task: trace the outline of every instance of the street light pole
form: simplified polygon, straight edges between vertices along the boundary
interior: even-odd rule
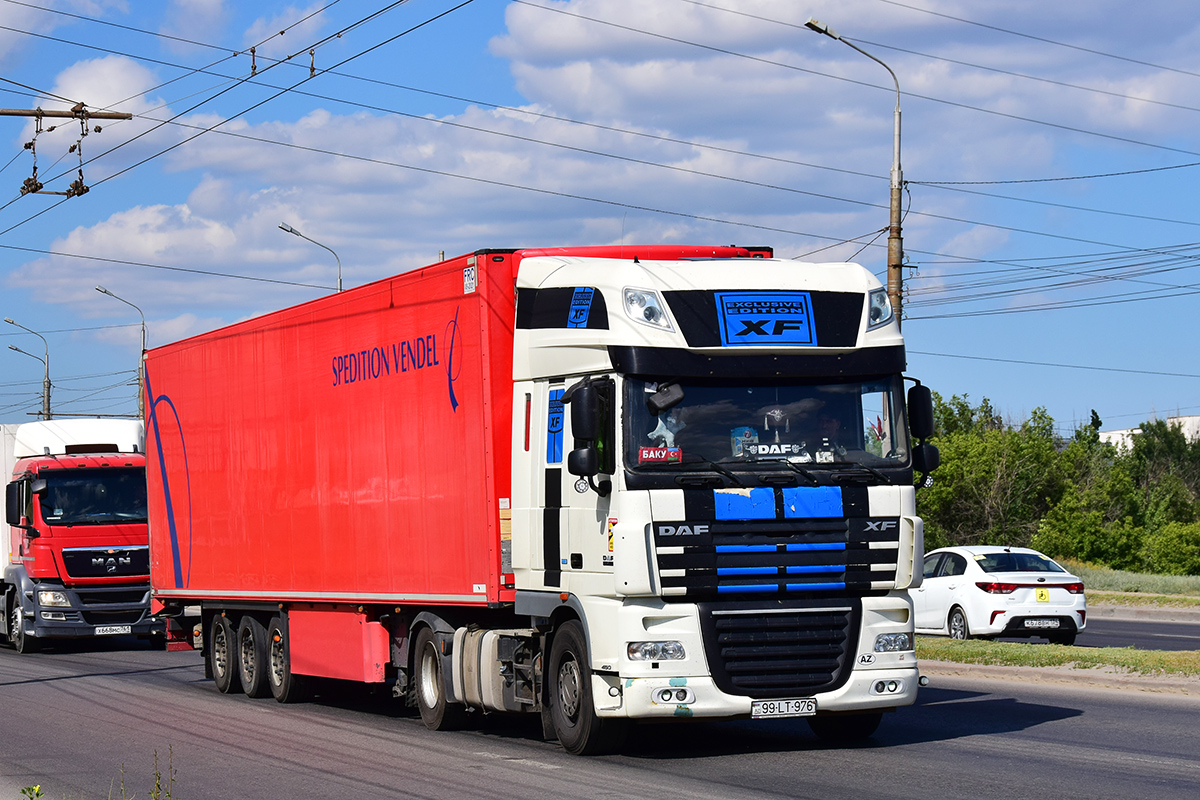
[[[282,230],[297,236],[321,247],[333,254],[337,263],[338,272],[337,289],[339,293],[342,291],[342,271],[340,259],[335,251],[331,248],[311,238],[306,236],[292,226],[285,222],[281,222],[278,227]]]
[[[43,362],[45,369],[43,387],[43,403],[41,415],[43,419],[48,420],[52,419],[50,403],[51,385],[49,366],[49,360],[48,343],[43,335],[16,322],[10,318],[5,318],[5,322],[33,334],[42,340],[45,348],[45,358],[41,359],[10,344],[10,349],[34,357]]]
[[[116,295],[102,286],[95,286],[96,290],[134,308],[141,318],[141,352],[139,357],[138,374],[138,415],[144,419],[144,396],[145,392],[144,373],[144,362],[146,350],[146,324],[144,314],[137,305]]]
[[[901,196],[903,179],[900,156],[901,148],[901,94],[898,79],[893,70],[883,61],[840,36],[830,27],[821,23],[814,18],[809,18],[806,25],[809,29],[839,41],[884,67],[891,76],[895,84],[896,102],[894,114],[894,136],[893,159],[890,177],[890,213],[888,247],[888,269],[887,292],[897,324],[901,325],[903,248],[901,229]]]

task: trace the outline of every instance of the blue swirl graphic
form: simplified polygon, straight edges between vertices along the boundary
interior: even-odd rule
[[[454,368],[454,351],[455,341],[458,336],[458,319],[459,307],[457,307],[454,317],[447,325],[448,352],[446,359],[446,368],[449,397],[453,411],[456,411],[459,404],[454,393],[454,384],[461,371],[461,359],[456,372]]]
[[[185,582],[182,569],[178,530],[168,477],[159,426],[157,406],[161,403],[166,403],[173,415],[180,431],[180,442],[183,452],[189,513],[191,505],[190,473],[182,425],[179,415],[170,398],[166,395],[154,397],[150,384],[150,375],[148,369],[145,373],[147,395],[152,399],[149,405],[149,419],[153,428],[163,486],[164,500],[166,506],[176,588],[186,588],[190,583],[190,575],[192,563],[192,522],[190,512],[188,516],[188,574]]]

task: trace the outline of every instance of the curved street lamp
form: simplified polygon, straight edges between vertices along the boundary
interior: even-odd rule
[[[895,84],[896,102],[894,114],[894,144],[893,161],[890,177],[890,217],[888,247],[888,271],[887,292],[897,324],[901,325],[902,293],[902,273],[903,251],[901,228],[901,193],[903,181],[900,157],[901,141],[901,94],[898,79],[894,72],[886,63],[837,34],[832,28],[810,17],[805,24],[809,29],[839,41],[884,67],[891,76]]]
[[[38,337],[43,341],[45,352],[45,359],[41,358],[22,350],[14,345],[9,345],[10,349],[42,361],[45,368],[43,386],[43,404],[41,414],[42,418],[47,420],[52,419],[50,404],[51,384],[49,368],[49,361],[48,342],[41,334],[18,323],[10,318],[5,318],[4,321]]]
[[[135,309],[141,318],[141,353],[139,357],[138,374],[138,416],[144,418],[144,395],[145,391],[144,378],[144,361],[146,350],[146,324],[144,314],[137,305],[116,295],[102,286],[95,286],[96,291],[109,296]]]
[[[337,263],[338,274],[337,285],[337,292],[342,292],[342,271],[340,259],[335,251],[331,248],[311,238],[306,236],[292,226],[285,222],[281,222],[278,227],[284,231],[297,236],[321,247],[333,254]]]

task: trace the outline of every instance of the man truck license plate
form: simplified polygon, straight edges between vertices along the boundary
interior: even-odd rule
[[[752,718],[756,719],[807,716],[815,715],[817,708],[815,698],[795,698],[793,699],[769,700],[752,701]]]
[[[98,626],[95,630],[95,635],[115,635],[130,634],[132,629],[131,625],[113,625],[109,626]]]

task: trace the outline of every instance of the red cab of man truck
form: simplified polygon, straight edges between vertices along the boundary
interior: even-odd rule
[[[929,390],[903,392],[904,346],[884,290],[869,272],[855,264],[807,264],[773,258],[769,248],[631,246],[480,251],[157,348],[146,355],[148,471],[153,591],[178,636],[200,631],[206,668],[219,690],[296,701],[321,677],[390,685],[434,730],[462,726],[484,712],[540,713],[544,731],[574,754],[616,748],[631,719],[806,717],[816,733],[838,739],[871,735],[884,712],[914,702],[918,684],[909,587],[919,584],[924,533],[914,510],[914,475],[936,466],[936,450],[914,441],[930,434]]]
[[[137,420],[97,419],[52,419],[3,427],[5,472],[11,476],[4,496],[9,533],[0,590],[3,594],[7,638],[19,653],[34,650],[46,639],[138,634],[145,636],[163,629],[151,617],[143,425]]]

